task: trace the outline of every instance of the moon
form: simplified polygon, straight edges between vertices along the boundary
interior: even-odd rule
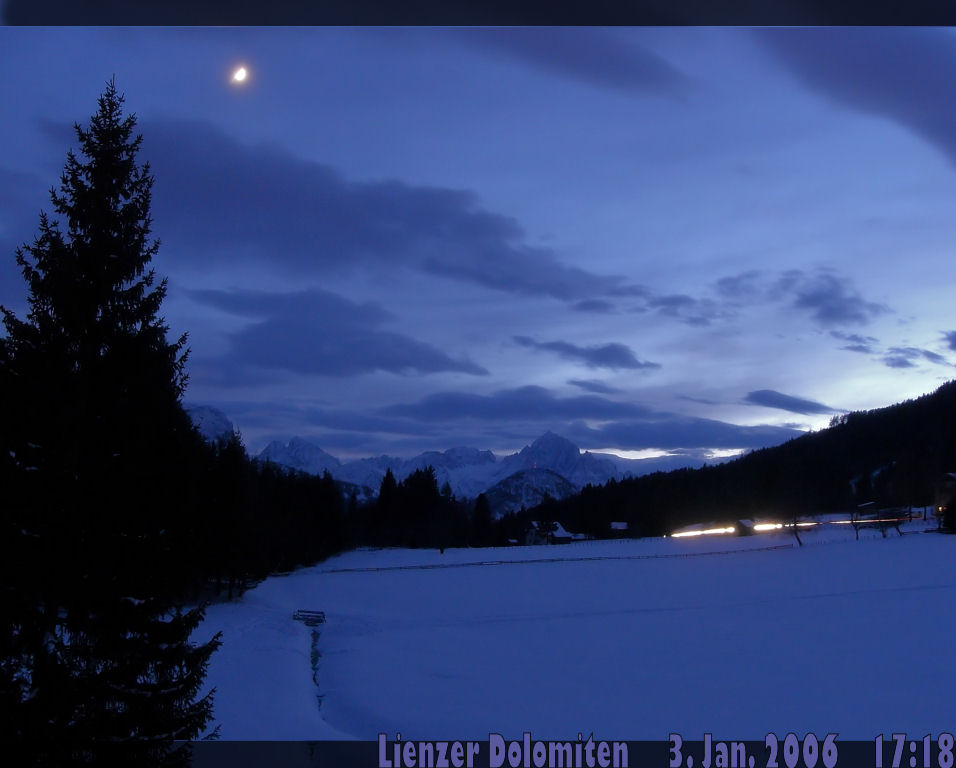
[[[232,81],[237,84],[240,84],[246,81],[248,74],[246,67],[241,66],[235,70],[232,76]]]

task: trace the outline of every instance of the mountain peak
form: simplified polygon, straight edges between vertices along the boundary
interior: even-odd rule
[[[549,431],[521,450],[516,457],[518,461],[518,469],[548,468],[566,477],[572,473],[580,460],[580,449],[569,440]]]
[[[558,446],[564,448],[569,447],[574,449],[575,451],[580,452],[580,449],[574,443],[550,430],[549,430],[530,444],[532,448],[539,447],[545,447]]]
[[[286,446],[280,441],[271,441],[259,455],[260,460],[268,461],[295,469],[315,474],[321,474],[325,471],[340,467],[340,461],[326,452],[316,445],[301,437],[293,437]]]
[[[234,433],[234,426],[230,419],[219,409],[204,405],[198,405],[185,408],[193,423],[198,429],[203,438],[210,442],[214,442],[220,437],[229,436]]]

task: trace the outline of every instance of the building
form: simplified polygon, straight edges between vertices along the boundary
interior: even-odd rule
[[[525,534],[525,545],[550,544],[562,544],[586,538],[583,534],[573,534],[567,531],[560,522],[548,524],[532,520]]]

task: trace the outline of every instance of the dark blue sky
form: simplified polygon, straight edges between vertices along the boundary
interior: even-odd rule
[[[779,442],[842,411],[876,407],[927,392],[952,376],[956,353],[953,287],[956,280],[956,120],[950,107],[956,79],[956,32],[930,29],[712,29],[698,28],[410,29],[37,29],[0,27],[0,302],[22,311],[25,294],[12,257],[16,244],[31,239],[72,140],[71,123],[87,121],[105,81],[113,74],[144,134],[143,155],[155,171],[154,229],[162,244],[156,267],[171,280],[166,315],[175,333],[188,329],[192,351],[188,402],[219,406],[234,420],[253,451],[272,438],[306,436],[336,455],[405,454],[463,444],[509,452],[550,428],[589,449],[641,455],[667,450],[720,453]],[[241,87],[229,82],[240,63],[251,75]]]

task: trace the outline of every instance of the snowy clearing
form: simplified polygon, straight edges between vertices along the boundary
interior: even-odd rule
[[[373,739],[382,731],[414,739],[486,739],[489,732],[559,739],[593,731],[597,738],[662,740],[675,731],[697,740],[707,731],[729,738],[761,739],[769,732],[838,732],[841,739],[871,739],[880,732],[931,733],[952,729],[952,691],[956,689],[956,661],[953,657],[956,537],[862,531],[858,542],[851,531],[833,526],[801,534],[806,546],[797,547],[789,534],[584,542],[562,546],[459,550],[352,551],[309,569],[268,579],[237,603],[210,606],[199,635],[223,630],[223,646],[211,661],[208,682],[217,688],[215,713],[223,739]],[[311,676],[311,629],[291,618],[296,609],[325,612],[326,622],[318,627],[317,687]]]

